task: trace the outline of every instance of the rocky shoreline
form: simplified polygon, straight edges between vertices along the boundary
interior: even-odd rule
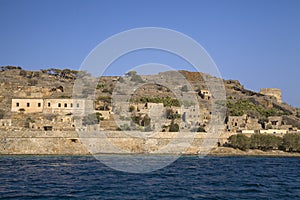
[[[242,150],[232,148],[228,147],[216,147],[218,148],[214,148],[209,154],[209,156],[251,156],[270,157],[300,157],[300,153],[295,153],[287,152],[276,150],[269,151],[253,150],[242,151]]]
[[[220,139],[209,138],[203,133],[186,133],[182,137],[178,137],[177,133],[159,133],[150,137],[141,137],[138,132],[131,132],[132,135],[127,135],[121,131],[105,132],[107,133],[101,135],[84,133],[81,135],[74,131],[60,131],[56,132],[38,131],[0,131],[0,155],[88,155],[97,154],[102,155],[113,154],[124,155],[128,154],[132,155],[136,154],[143,155],[202,155],[198,152],[203,152],[203,156],[265,156],[288,157],[300,157],[300,153],[293,153],[276,150],[268,151],[254,150],[240,151],[242,150],[226,147],[216,147],[212,149],[200,148],[204,140],[208,143],[210,139],[211,144],[217,144],[217,141],[226,140],[227,135],[222,135]]]

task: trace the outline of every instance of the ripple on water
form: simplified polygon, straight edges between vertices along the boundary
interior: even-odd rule
[[[165,168],[150,173],[142,174],[132,174],[113,170],[99,162],[92,157],[84,156],[0,156],[0,195],[1,199],[71,199],[69,198],[86,199],[273,199],[277,198],[290,199],[300,199],[300,163],[298,158],[225,157],[209,157],[201,158],[190,156],[182,157],[171,165]]]

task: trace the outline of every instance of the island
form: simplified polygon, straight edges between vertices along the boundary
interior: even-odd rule
[[[39,71],[29,71],[16,66],[3,66],[0,70],[0,154],[7,155],[29,154],[34,155],[80,155],[121,153],[122,154],[180,154],[199,155],[203,154],[218,155],[246,155],[299,156],[300,148],[300,110],[282,101],[281,90],[276,88],[263,88],[258,92],[247,90],[238,80],[224,80],[199,72],[191,72],[182,70],[162,72],[154,75],[139,75],[136,71],[131,71],[122,76],[110,76],[92,77],[87,72],[68,69],[43,69]],[[207,80],[221,83],[226,96],[223,100],[217,99],[215,91],[207,84]],[[216,115],[220,124],[217,130],[213,129]],[[77,80],[83,80],[79,89],[75,86]],[[210,141],[209,149],[203,149],[204,145]],[[129,91],[128,87],[132,87],[134,91]],[[221,132],[216,135],[214,131]]]

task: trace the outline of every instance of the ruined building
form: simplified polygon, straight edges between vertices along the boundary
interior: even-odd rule
[[[269,96],[275,97],[278,103],[282,103],[282,93],[280,89],[274,88],[261,88],[260,90],[260,94],[266,95]]]

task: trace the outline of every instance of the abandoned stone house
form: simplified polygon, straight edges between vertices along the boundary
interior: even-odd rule
[[[77,131],[84,131],[82,132],[89,131],[87,132],[95,131],[99,131],[100,129],[100,123],[96,124],[85,125],[85,127],[82,122],[82,118],[77,118],[73,120],[75,127],[76,132]]]
[[[285,123],[282,117],[280,116],[272,116],[274,117],[269,117],[268,120],[269,121],[265,123],[265,125],[266,129],[270,129],[287,130],[293,130],[293,126],[292,125],[288,125],[286,124]]]
[[[68,114],[66,115],[58,115],[54,117],[51,119],[44,118],[40,118],[33,120],[28,124],[28,128],[32,130],[36,130],[55,131],[73,131],[75,130],[75,126],[74,119],[73,115]]]
[[[147,102],[149,103],[139,104],[131,104],[134,108],[135,113],[143,118],[146,116],[148,116],[151,120],[151,125],[152,129],[154,129],[160,127],[161,127],[161,122],[162,124],[164,117],[165,119],[165,109],[163,103],[151,103]]]
[[[227,131],[234,132],[238,132],[244,130],[258,130],[262,129],[262,127],[260,123],[258,123],[258,119],[255,119],[250,117],[245,114],[242,116],[229,116],[227,121],[227,125],[226,127]]]
[[[4,128],[5,127],[10,127],[12,124],[11,119],[0,119],[0,127]]]
[[[211,113],[210,113],[208,109],[204,108],[202,108],[200,109],[195,106],[193,106],[186,108],[183,105],[181,108],[182,115],[182,119],[184,124],[184,128],[190,129],[192,126],[196,126],[200,125],[205,126],[209,123]]]
[[[86,103],[87,103],[85,99],[31,99],[25,98],[23,99],[12,99],[11,110],[13,112],[34,113],[54,113],[61,114],[74,113],[78,114],[83,113],[87,106]]]
[[[202,99],[210,100],[209,99],[211,98],[211,94],[209,90],[200,90],[199,94]]]

